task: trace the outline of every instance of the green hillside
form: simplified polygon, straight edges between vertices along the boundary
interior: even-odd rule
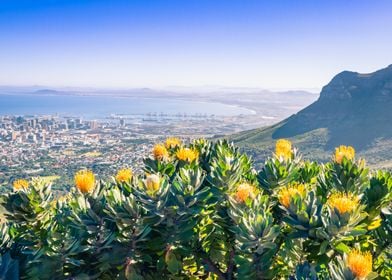
[[[256,164],[260,166],[271,153],[273,150],[273,142],[277,140],[272,137],[273,132],[283,124],[281,123],[270,127],[256,129],[230,136],[230,140],[232,141],[255,160]],[[300,149],[302,154],[305,159],[314,160],[320,162],[325,162],[331,159],[332,149],[325,149],[329,137],[327,128],[321,128],[297,136],[288,138],[293,142],[294,146]],[[357,153],[359,157],[366,158],[367,162],[371,168],[379,168],[392,169],[392,139],[378,139],[373,145],[369,146],[365,149],[361,150]]]
[[[390,122],[392,118],[392,65],[386,68],[370,74],[363,74],[345,71],[334,77],[330,83],[323,88],[317,101],[291,117],[271,127],[257,129],[230,136],[233,141],[249,154],[254,156],[257,163],[263,162],[270,151],[271,143],[280,138],[288,138],[302,151],[305,158],[320,161],[325,161],[329,159],[332,149],[341,144],[354,146],[360,156],[367,158],[369,164],[373,167],[392,168],[392,126]]]

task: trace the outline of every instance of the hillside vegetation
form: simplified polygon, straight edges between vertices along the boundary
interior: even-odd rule
[[[228,138],[238,146],[240,147],[241,151],[252,157],[256,166],[260,168],[263,166],[264,162],[273,151],[273,144],[275,140],[272,135],[276,128],[282,125],[282,122],[274,126],[252,130],[229,136]],[[325,148],[329,137],[328,130],[327,128],[320,128],[294,137],[288,138],[291,141],[300,149],[304,159],[325,163],[331,160],[332,149]],[[366,159],[369,168],[374,170],[377,169],[381,169],[392,170],[392,139],[378,139],[364,149],[357,151],[358,156]]]
[[[339,146],[327,164],[303,161],[300,154],[287,139],[277,141],[275,151],[260,170],[254,169],[252,161],[236,147],[226,141],[210,142],[200,139],[187,146],[175,138],[169,138],[166,142],[155,146],[150,157],[144,160],[143,174],[135,175],[130,168],[120,169],[110,182],[98,181],[97,175],[88,170],[82,170],[75,174],[75,186],[62,197],[54,197],[49,181],[40,179],[16,180],[13,184],[13,190],[1,196],[0,202],[6,213],[0,224],[0,279],[101,279],[352,279],[392,279],[392,178],[390,173],[381,171],[369,172],[364,161],[355,157],[355,150],[351,147]]]

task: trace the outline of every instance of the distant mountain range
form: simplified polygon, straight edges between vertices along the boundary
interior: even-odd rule
[[[295,114],[273,126],[266,128],[257,129],[234,135],[230,138],[248,152],[257,156],[255,161],[262,161],[269,153],[274,141],[279,138],[289,138],[298,146],[306,157],[316,160],[323,161],[329,158],[334,147],[342,144],[354,146],[360,155],[365,157],[372,164],[378,167],[385,167],[392,168],[392,65],[386,68],[369,74],[362,74],[355,72],[345,71],[338,74],[323,88],[317,101]]]

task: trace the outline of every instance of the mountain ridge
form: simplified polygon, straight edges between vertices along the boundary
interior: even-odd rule
[[[301,149],[311,155],[312,151],[317,150],[317,154],[326,154],[339,145],[353,145],[357,151],[366,153],[369,149],[373,149],[382,142],[389,142],[392,138],[392,126],[390,122],[392,118],[392,64],[385,68],[368,74],[349,71],[344,71],[334,76],[330,82],[322,88],[319,98],[312,104],[286,119],[270,127],[246,132],[232,136],[231,139],[239,145],[249,149],[258,144],[272,142],[280,138],[287,138],[298,142],[298,138],[303,140]],[[315,141],[308,137],[312,136],[318,138],[323,138],[317,143],[321,146],[315,150]],[[325,160],[325,156],[315,158]]]

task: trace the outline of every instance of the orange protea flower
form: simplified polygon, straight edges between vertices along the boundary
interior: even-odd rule
[[[334,193],[328,198],[327,203],[330,207],[334,209],[336,208],[339,212],[341,214],[343,214],[347,212],[351,212],[358,207],[359,203],[359,199],[353,195],[351,194],[338,193]]]
[[[237,188],[237,190],[235,194],[235,197],[238,202],[244,202],[249,198],[254,198],[255,194],[255,187],[247,183],[241,183]]]
[[[303,184],[292,184],[280,190],[278,194],[278,199],[281,205],[282,205],[287,208],[290,206],[290,202],[292,198],[296,195],[304,196],[305,192],[305,185]]]
[[[176,156],[178,160],[185,161],[190,162],[188,163],[195,161],[198,157],[199,155],[197,151],[193,149],[187,148],[181,148],[176,152]]]
[[[119,182],[130,182],[131,179],[133,174],[131,169],[127,168],[122,168],[124,169],[121,169],[117,172],[116,179]]]
[[[145,181],[146,189],[150,192],[156,192],[160,187],[160,177],[158,175],[154,174],[149,174],[151,175],[148,175]]]
[[[163,144],[156,144],[153,148],[153,152],[152,150],[153,155],[156,160],[164,160],[168,158],[169,156],[169,154],[166,148]]]
[[[181,145],[181,140],[178,138],[174,137],[170,137],[166,139],[165,144],[166,148],[168,149],[175,148]]]
[[[86,170],[82,170],[76,173],[74,178],[76,187],[83,193],[88,193],[94,190],[95,186],[95,177],[92,171]]]
[[[291,158],[293,153],[292,148],[292,144],[289,140],[283,139],[279,139],[276,143],[275,155],[279,158],[281,157],[287,160]]]
[[[354,147],[341,145],[335,149],[335,153],[334,160],[336,163],[341,164],[343,160],[343,158],[346,158],[348,160],[352,160],[355,156],[355,149],[353,148]]]
[[[18,179],[13,182],[13,186],[14,190],[27,189],[29,185],[29,182],[26,180],[22,179]]]
[[[372,270],[372,255],[368,252],[363,252],[363,253],[356,249],[352,249],[348,255],[347,260],[347,265],[351,271],[357,278],[362,279],[366,278]]]

